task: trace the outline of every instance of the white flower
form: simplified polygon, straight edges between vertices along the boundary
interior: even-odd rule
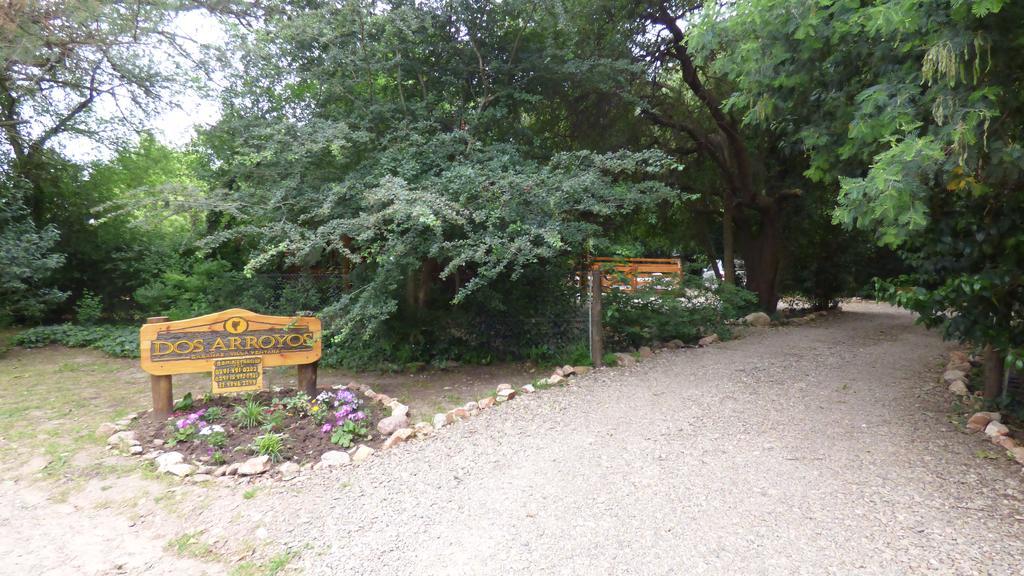
[[[218,432],[222,433],[225,431],[223,427],[219,425],[214,424],[208,426],[204,428],[199,431],[199,435],[207,435]]]

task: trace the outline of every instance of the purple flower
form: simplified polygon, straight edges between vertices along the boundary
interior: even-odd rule
[[[199,421],[198,423],[198,427],[201,429],[206,428],[208,425],[208,423],[204,421]]]
[[[321,428],[321,432],[324,433],[330,432],[333,426],[329,423],[325,423]]]
[[[366,415],[363,411],[357,411],[349,416],[349,419],[353,421],[357,421],[365,419]]]
[[[179,429],[183,429],[188,426],[185,419],[179,419],[176,424],[177,428]]]

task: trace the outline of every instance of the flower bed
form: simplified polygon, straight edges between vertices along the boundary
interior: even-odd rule
[[[207,396],[197,401],[187,396],[175,406],[175,413],[167,420],[142,420],[138,430],[140,443],[145,446],[162,445],[163,449],[177,451],[189,459],[212,465],[219,465],[245,461],[251,457],[265,455],[275,462],[285,461],[308,462],[316,460],[326,451],[351,448],[357,441],[373,445],[372,432],[381,416],[376,406],[365,405],[353,391],[345,389],[326,391],[311,399],[300,391],[286,389],[275,392],[263,392],[238,396]]]

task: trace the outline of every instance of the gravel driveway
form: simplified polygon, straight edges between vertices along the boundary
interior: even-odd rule
[[[102,480],[61,506],[11,481],[0,486],[0,574],[257,574],[227,565],[250,560],[249,555],[185,558],[172,553],[171,538],[197,530],[215,546],[257,542],[269,554],[288,549],[299,552],[285,573],[382,575],[719,574],[1024,574],[1024,513],[1020,467],[1008,461],[979,458],[979,451],[998,452],[981,437],[958,433],[947,418],[951,400],[938,382],[947,345],[914,324],[910,315],[885,306],[850,303],[843,314],[800,327],[753,330],[744,338],[706,348],[665,352],[633,368],[596,371],[569,386],[523,397],[354,467],[305,475],[289,483],[260,484],[256,498],[241,495],[241,487],[185,486],[130,477]],[[118,495],[140,503],[131,520],[81,502]],[[176,513],[162,513],[161,497]]]
[[[802,327],[756,330],[741,339],[704,349],[667,352],[634,368],[595,372],[570,387],[524,397],[470,421],[451,426],[430,441],[414,442],[358,468],[305,478],[276,493],[267,514],[278,510],[287,520],[269,521],[272,535],[284,544],[313,543],[302,556],[308,574],[417,574],[1024,574],[1024,530],[1019,465],[976,457],[976,451],[992,447],[981,439],[957,433],[946,417],[950,400],[936,383],[946,348],[936,335],[913,325],[911,315],[884,306],[850,303],[843,314]]]

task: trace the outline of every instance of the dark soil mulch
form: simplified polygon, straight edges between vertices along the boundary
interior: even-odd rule
[[[237,425],[233,417],[236,407],[244,405],[248,395],[215,396],[208,401],[197,399],[189,410],[176,413],[166,420],[154,418],[152,413],[136,422],[136,437],[146,449],[152,448],[152,440],[159,439],[166,442],[161,449],[180,452],[188,459],[214,464],[213,455],[219,451],[225,463],[241,462],[256,455],[250,448],[256,437],[272,432],[285,434],[282,461],[315,462],[326,451],[343,449],[330,442],[330,433],[322,433],[319,426],[310,418],[287,413],[280,425],[271,430],[264,427],[242,428]],[[193,440],[178,443],[172,447],[168,443],[174,435],[175,423],[188,414],[211,407],[220,407],[225,414],[221,419],[206,422],[223,426],[228,441],[223,447],[215,448],[204,442],[202,435]],[[361,408],[367,416],[363,423],[373,438],[355,441],[378,449],[384,438],[379,438],[376,429],[377,422],[386,415],[387,409],[365,400]],[[285,389],[273,393],[266,391],[256,393],[255,397],[266,407],[271,407],[272,399],[295,395],[296,389]]]

